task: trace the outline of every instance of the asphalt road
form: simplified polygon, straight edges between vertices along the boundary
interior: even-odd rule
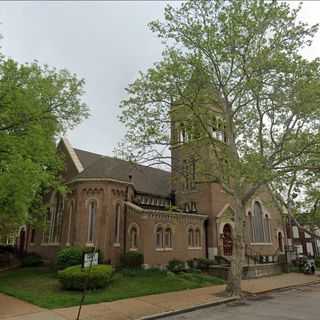
[[[234,303],[203,309],[188,313],[164,318],[168,320],[221,320],[268,320],[272,319],[277,320],[320,320],[320,284],[311,286],[302,287],[280,292],[260,295],[249,298],[243,303]]]

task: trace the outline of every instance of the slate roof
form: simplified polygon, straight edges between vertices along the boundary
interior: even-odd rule
[[[77,175],[74,179],[81,178],[91,179],[98,178],[109,178],[126,182],[130,182],[129,177],[131,174],[132,178],[131,181],[138,192],[168,197],[170,194],[170,172],[155,168],[153,168],[136,164],[126,161],[81,150],[77,149],[74,149],[78,157],[84,168],[82,172]]]

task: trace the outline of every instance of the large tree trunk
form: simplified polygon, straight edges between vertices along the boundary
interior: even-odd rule
[[[228,277],[228,280],[226,290],[226,294],[229,296],[241,296],[241,285],[242,273],[245,250],[244,240],[245,228],[245,208],[241,200],[237,197],[236,202],[234,217],[233,245],[233,251],[231,265]]]

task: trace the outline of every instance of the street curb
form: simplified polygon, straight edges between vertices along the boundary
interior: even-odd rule
[[[201,309],[207,308],[208,307],[215,306],[232,302],[236,301],[240,299],[240,297],[236,296],[235,297],[225,298],[215,301],[213,301],[206,303],[195,305],[192,306],[179,309],[151,315],[145,316],[138,319],[141,320],[153,320],[162,318],[170,316],[177,315],[194,311]]]
[[[302,284],[292,285],[291,285],[284,287],[272,289],[261,291],[255,293],[251,293],[247,291],[245,292],[244,292],[246,296],[251,297],[249,296],[264,294],[274,292],[283,291],[281,290],[285,291],[289,289],[298,288],[307,286],[311,285],[320,284],[320,280],[315,280],[317,281],[314,281]]]

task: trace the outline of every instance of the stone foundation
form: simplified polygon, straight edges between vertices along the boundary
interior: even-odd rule
[[[256,265],[244,266],[243,271],[243,279],[250,279],[271,276],[280,274],[285,271],[284,270],[284,266],[280,264],[272,263],[270,264],[262,264]],[[224,266],[218,265],[220,266],[212,266],[209,271],[210,275],[222,278],[225,280],[228,278],[229,266]]]

